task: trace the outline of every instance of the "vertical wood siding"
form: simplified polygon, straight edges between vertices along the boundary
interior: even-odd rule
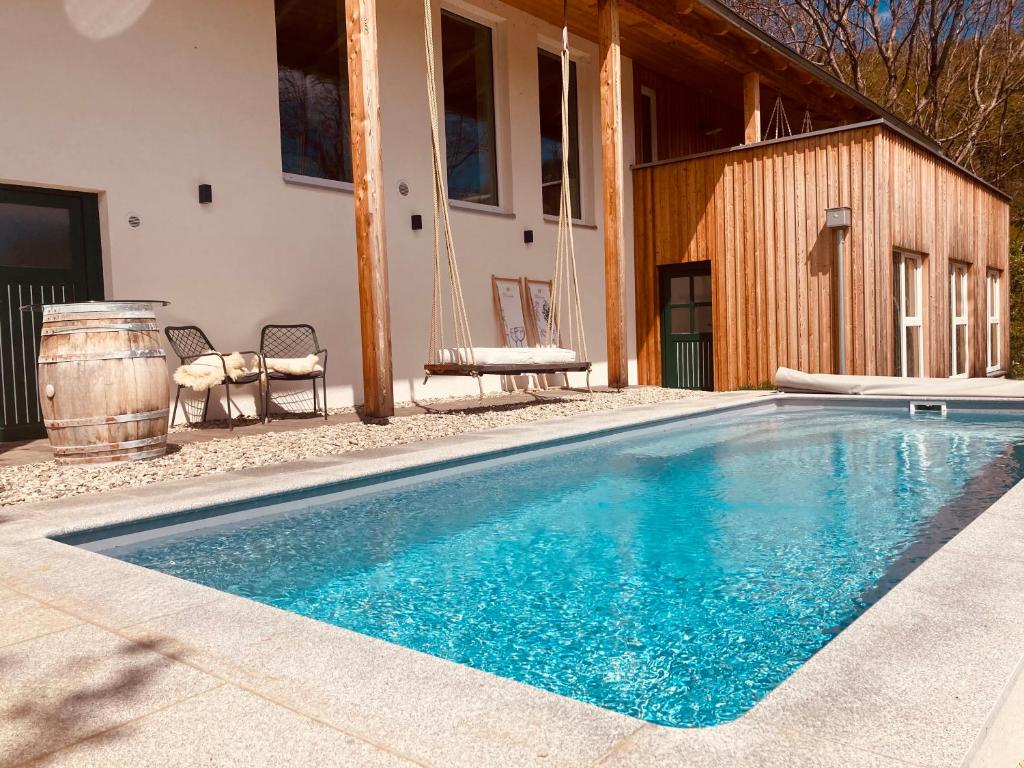
[[[950,259],[970,264],[970,375],[985,375],[986,336],[985,277],[987,267],[1007,270],[1008,204],[986,187],[881,124],[743,149],[634,170],[634,199],[638,360],[641,383],[661,383],[658,266],[704,260],[712,262],[716,390],[768,384],[780,364],[810,372],[836,372],[834,237],[825,225],[825,208],[847,206],[853,211],[845,258],[846,369],[853,374],[894,375],[893,250],[902,249],[925,255],[924,369],[927,376],[948,376],[950,347],[948,270]],[[1003,361],[1008,349],[1008,275],[1004,275],[1002,309]]]

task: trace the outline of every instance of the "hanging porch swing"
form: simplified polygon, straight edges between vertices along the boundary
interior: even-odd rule
[[[433,293],[429,343],[424,384],[433,376],[466,376],[475,378],[483,399],[482,375],[514,376],[538,374],[565,374],[573,372],[586,372],[586,388],[590,391],[591,364],[588,360],[573,240],[569,159],[569,62],[567,2],[563,2],[561,131],[562,135],[562,177],[557,240],[545,344],[534,348],[474,347],[460,280],[448,207],[447,172],[442,160],[436,79],[431,0],[424,0],[424,28],[428,97],[431,125],[433,180]],[[447,344],[442,272],[447,272],[454,344]],[[446,268],[442,265],[441,248],[443,238]],[[563,333],[567,346],[562,348]]]

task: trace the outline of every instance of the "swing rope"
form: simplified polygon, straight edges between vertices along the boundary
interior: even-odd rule
[[[424,0],[424,32],[427,78],[427,92],[431,126],[434,236],[433,243],[433,296],[428,351],[428,363],[445,363],[441,351],[447,347],[442,274],[443,261],[447,261],[454,341],[469,365],[475,365],[474,351],[458,267],[448,205],[447,170],[443,163],[435,66],[435,51],[431,0]],[[577,361],[588,361],[573,237],[571,183],[569,156],[570,150],[569,92],[570,88],[570,62],[568,36],[568,0],[563,0],[563,21],[561,59],[562,90],[561,107],[562,161],[561,189],[554,271],[552,282],[550,310],[547,318],[546,339],[539,340],[542,346],[558,346],[560,333],[564,330],[571,349],[575,352]],[[445,259],[440,255],[443,232]]]
[[[803,121],[801,128],[801,133],[808,133],[813,132],[813,127],[811,115],[809,108],[806,108],[805,111]]]
[[[453,315],[453,325],[455,348],[462,348],[470,364],[474,363],[472,338],[460,280],[448,205],[446,170],[442,162],[439,115],[436,83],[434,39],[431,0],[424,0],[424,30],[427,78],[427,90],[431,127],[433,179],[433,211],[434,227],[433,250],[433,292],[428,361],[432,363],[442,363],[440,349],[445,348],[445,328],[442,291],[441,233],[443,229]]]
[[[776,98],[774,106],[764,133],[764,139],[772,138],[777,139],[783,137],[787,137],[792,135],[792,131],[781,96]],[[771,136],[773,127],[774,127],[774,136]]]
[[[561,342],[558,337],[563,313],[563,306],[567,306],[565,329],[569,347],[577,353],[577,359],[588,360],[582,313],[582,306],[575,255],[573,229],[572,192],[570,169],[570,124],[569,115],[571,76],[568,24],[568,0],[563,0],[563,22],[560,58],[561,68],[561,188],[555,259],[552,283],[552,299],[547,321],[546,344],[557,345]]]

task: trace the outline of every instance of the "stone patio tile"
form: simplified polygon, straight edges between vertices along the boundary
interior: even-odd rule
[[[299,711],[425,764],[447,766],[588,766],[610,750],[613,744],[642,725],[637,720],[309,619],[240,600],[226,600],[146,622],[128,630],[133,636],[163,642],[180,658],[252,688]]]
[[[10,592],[8,597],[0,592],[0,648],[79,624],[80,620],[68,614],[41,604],[35,600]]]
[[[81,625],[0,649],[0,679],[3,683],[0,699],[0,766],[13,766],[124,723],[222,684],[219,680],[163,656],[154,649],[132,642],[92,625]]]
[[[118,560],[46,539],[41,539],[10,547],[0,547],[0,575],[12,586],[29,595],[75,615],[106,627],[119,628],[150,618],[219,599],[222,593],[154,571],[147,570]]]
[[[995,700],[977,695],[978,690],[997,691],[1002,688],[1024,653],[1024,595],[1024,563],[993,569],[991,561],[979,560],[944,550],[936,554],[820,652],[754,709],[757,716],[787,729],[815,735],[880,754],[895,755],[918,765],[959,766],[987,719]]]
[[[684,766],[688,768],[833,768],[910,768],[911,764],[819,738],[774,729],[748,716],[732,723],[711,728],[693,729],[674,729],[648,725],[622,742],[598,765],[602,768],[663,768],[667,766]]]
[[[1005,515],[998,512],[1006,506],[1000,505],[979,517],[945,545],[944,550],[955,552],[970,552],[975,557],[982,557],[1019,563],[1024,562],[1024,516]]]
[[[972,768],[999,768],[1019,766],[1024,762],[1024,664],[1023,662],[1014,679],[1009,683],[1000,706],[987,726],[986,732],[964,764]]]
[[[342,766],[354,768],[412,768],[415,764],[257,696],[229,685],[225,685],[68,747],[33,764],[39,766],[82,768],[122,766],[161,768],[207,766],[249,768],[280,768],[284,766]]]

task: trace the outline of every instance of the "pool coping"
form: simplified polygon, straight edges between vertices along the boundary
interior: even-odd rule
[[[884,406],[923,398],[745,393],[666,403],[515,426],[395,447],[18,507],[20,519],[0,525],[0,585],[124,639],[145,644],[174,661],[330,727],[410,765],[722,765],[961,765],[980,741],[1024,655],[1024,545],[1024,480],[1015,486],[742,717],[727,724],[701,729],[672,729],[642,721],[51,540],[49,536],[165,515],[205,506],[474,457],[714,412],[785,404]],[[941,397],[951,405],[1024,411],[1024,403],[1008,400],[964,401]]]

